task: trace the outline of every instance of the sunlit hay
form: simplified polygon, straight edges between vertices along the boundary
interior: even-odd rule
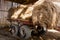
[[[23,20],[24,19],[28,18],[32,16],[32,9],[34,9],[30,6],[28,6],[28,7],[23,14],[23,11],[20,16]]]
[[[14,11],[14,14],[10,17],[16,19],[18,18],[18,17],[24,9],[24,8],[28,7],[25,5],[19,5],[21,6],[15,9],[19,9],[16,11]]]
[[[38,23],[44,27],[51,28],[55,28],[57,23],[57,11],[54,5],[51,1],[47,0],[45,0],[42,4],[35,6],[32,12],[33,12],[32,15],[32,20],[34,25],[38,24]],[[38,2],[37,4],[39,4]]]

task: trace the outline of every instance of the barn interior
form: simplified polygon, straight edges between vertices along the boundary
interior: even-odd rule
[[[47,1],[47,4],[42,4],[43,2],[46,3],[46,2],[44,2],[45,0],[0,0],[0,40],[60,40],[60,0],[46,0]],[[41,16],[42,14],[41,15],[39,13],[40,12],[40,9],[39,8],[41,7],[41,3],[42,5],[48,5],[48,6],[46,6],[47,9],[46,10],[51,10],[51,9],[48,8],[48,7],[52,7],[52,10],[55,10],[48,13],[51,13],[51,15],[52,17],[51,17],[52,19],[51,20],[49,19],[50,18],[49,14],[47,14],[47,17],[44,16],[44,17]],[[42,23],[40,19],[42,19],[42,21],[45,21],[46,18],[47,18],[47,20],[49,20],[49,22],[46,21],[48,26],[48,27],[45,27],[47,25],[41,24],[43,27],[41,27],[39,26],[40,24],[39,24],[40,21]],[[37,19],[35,18],[36,16],[33,15],[39,15],[37,16],[38,19],[37,20],[39,20],[38,23],[36,24],[35,20]],[[43,13],[45,13],[45,11],[43,10]],[[33,13],[37,13],[37,14],[33,14]],[[52,4],[52,5],[49,5],[49,4]],[[45,8],[42,8],[42,9],[45,9]],[[39,11],[37,11],[37,8]],[[53,7],[52,5],[54,5]],[[56,7],[56,9],[54,9]],[[45,14],[43,14],[43,15],[45,15]],[[51,3],[48,2],[51,2]],[[54,6],[56,6],[54,7]],[[57,12],[55,13],[55,12]],[[39,18],[41,18],[39,19]],[[38,5],[38,6],[37,5]],[[48,11],[47,11],[48,12]],[[54,12],[54,13],[53,13]],[[35,19],[34,19],[35,18]],[[33,20],[32,20],[33,19]]]

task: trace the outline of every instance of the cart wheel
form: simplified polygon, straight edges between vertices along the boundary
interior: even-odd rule
[[[21,35],[21,37],[26,39],[30,37],[31,37],[31,31],[32,31],[28,26],[24,25],[20,27],[20,31],[19,31]]]
[[[37,37],[41,36],[45,34],[47,29],[44,27],[39,27],[36,29],[32,30],[31,34],[32,38],[33,36],[37,36]]]
[[[9,30],[10,32],[13,36],[17,36],[18,30],[18,26],[14,25],[15,26],[11,26]]]
[[[38,30],[37,28],[38,33],[40,36],[44,35],[47,31],[46,27],[41,27],[39,28],[38,26]]]

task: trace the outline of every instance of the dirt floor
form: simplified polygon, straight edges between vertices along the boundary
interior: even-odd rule
[[[43,37],[38,37],[40,38],[36,37],[32,38],[32,37],[26,40],[60,40],[60,33],[56,33],[48,32],[44,35],[41,36]],[[21,38],[16,36],[12,36],[7,30],[9,28],[2,28],[4,29],[0,29],[0,40],[24,40],[26,39],[21,39]]]

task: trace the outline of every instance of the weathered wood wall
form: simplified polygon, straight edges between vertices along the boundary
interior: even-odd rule
[[[12,6],[12,2],[1,0],[0,1],[0,25],[4,25],[9,23],[7,20],[8,11]],[[13,3],[13,7],[17,7],[18,4],[17,3]]]

